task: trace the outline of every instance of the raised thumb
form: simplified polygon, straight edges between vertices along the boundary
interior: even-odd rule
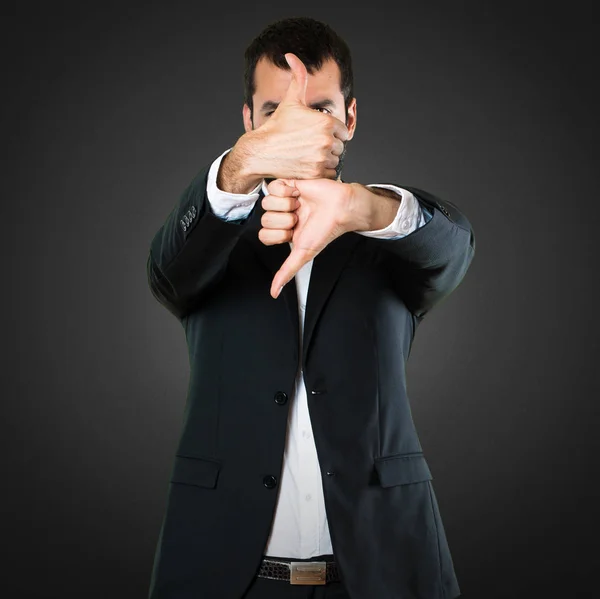
[[[285,56],[287,62],[290,67],[292,73],[292,77],[284,99],[285,102],[296,102],[306,106],[306,92],[308,77],[307,69],[300,59],[292,53],[286,53]]]

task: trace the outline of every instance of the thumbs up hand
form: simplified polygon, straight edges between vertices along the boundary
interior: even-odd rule
[[[252,136],[252,152],[248,159],[251,163],[248,170],[254,173],[260,173],[263,178],[284,179],[335,179],[337,166],[349,134],[347,127],[342,121],[332,115],[320,112],[307,106],[306,93],[308,78],[307,69],[298,57],[288,52],[285,57],[291,69],[291,79],[285,95],[267,122],[248,133]]]

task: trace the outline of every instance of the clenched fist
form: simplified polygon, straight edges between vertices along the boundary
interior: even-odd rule
[[[261,219],[262,228],[259,232],[258,236],[261,242],[266,245],[272,245],[292,241],[293,229],[299,219],[295,211],[301,205],[297,198],[300,193],[298,189],[285,180],[279,179],[269,183],[267,187],[269,194],[264,197],[261,204],[265,211]]]

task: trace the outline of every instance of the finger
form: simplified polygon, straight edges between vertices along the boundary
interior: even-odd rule
[[[266,211],[261,218],[261,224],[263,228],[270,229],[284,229],[286,230],[293,229],[297,223],[298,217],[295,212],[274,212]]]
[[[320,169],[318,174],[313,177],[308,177],[303,180],[311,180],[326,179],[337,180],[338,174],[336,168],[335,168],[340,160],[336,156],[330,155],[330,158],[326,159],[322,169]]]
[[[292,212],[299,208],[300,204],[299,200],[295,197],[287,197],[283,198],[275,195],[266,195],[261,202],[262,208],[267,211],[286,212]]]
[[[267,185],[267,189],[270,194],[281,197],[285,197],[299,194],[298,190],[292,185],[288,183],[290,180],[279,179],[275,179]]]
[[[273,280],[270,292],[273,298],[276,299],[285,285],[294,278],[297,272],[307,263],[314,258],[315,253],[308,250],[294,248],[275,276]]]
[[[312,177],[307,177],[301,180],[309,180],[326,179],[337,180],[338,174],[336,168],[335,168],[339,162],[338,158],[331,153],[331,160],[327,160],[322,171],[318,174]]]
[[[308,76],[306,67],[298,57],[291,53],[287,53],[284,55],[292,73],[292,78],[283,101],[291,103],[299,103],[306,106],[306,92]]]
[[[326,168],[321,176],[315,177],[312,179],[319,179],[324,178],[333,180],[337,180],[338,176],[337,171],[334,169],[330,168]]]
[[[259,230],[258,236],[260,241],[265,245],[272,245],[284,243],[291,241],[293,236],[293,230],[285,230],[267,229],[263,228]]]
[[[333,124],[333,132],[334,136],[344,142],[348,140],[349,133],[347,128],[345,124],[341,120],[336,117],[331,117]]]
[[[331,153],[337,156],[341,156],[344,150],[345,145],[344,144],[339,138],[335,137],[334,136],[332,151],[331,149]]]
[[[330,169],[336,169],[339,163],[339,156],[333,154],[329,154],[326,159],[324,163],[325,168]]]

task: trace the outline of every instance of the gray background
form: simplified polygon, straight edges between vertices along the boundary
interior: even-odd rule
[[[430,313],[418,331],[408,367],[409,389],[415,419],[430,466],[463,594],[466,598],[593,597],[592,566],[598,564],[598,435],[594,433],[598,397],[597,233],[598,229],[598,69],[591,7],[574,1],[553,10],[543,3],[396,3],[393,9],[370,1],[360,9],[344,3],[285,4],[269,9],[220,3],[221,9],[196,3],[136,8],[20,4],[4,22],[2,136],[4,144],[2,187],[3,325],[5,344],[2,363],[3,451],[3,587],[14,598],[145,598],[165,501],[170,467],[181,424],[189,371],[184,334],[176,319],[154,300],[147,285],[145,267],[150,240],[194,175],[244,133],[241,117],[243,50],[269,21],[288,16],[310,16],[328,22],[348,41],[354,60],[358,121],[343,173],[345,181],[388,182],[417,186],[456,203],[473,222],[478,252],[460,288]]]

